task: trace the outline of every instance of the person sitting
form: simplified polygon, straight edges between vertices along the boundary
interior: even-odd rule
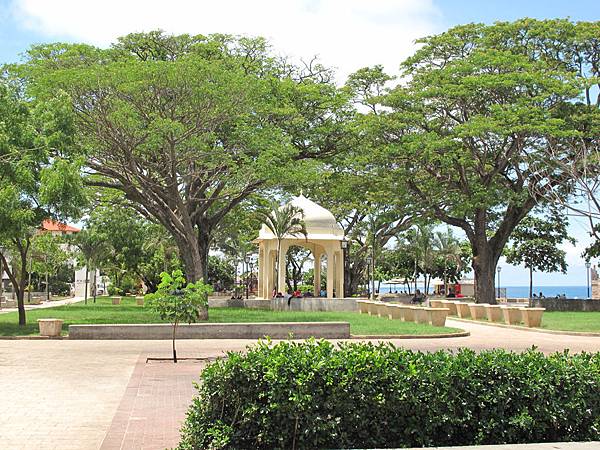
[[[533,293],[532,298],[537,298],[537,297],[536,293]]]
[[[415,304],[419,303],[417,304],[423,303],[424,299],[425,300],[423,295],[419,289],[417,289],[411,301],[411,303]]]
[[[447,295],[445,296],[448,298],[456,298],[456,294],[455,294],[453,289],[451,288],[449,288],[449,291]]]
[[[302,298],[302,294],[300,290],[296,289],[293,293],[293,298]]]

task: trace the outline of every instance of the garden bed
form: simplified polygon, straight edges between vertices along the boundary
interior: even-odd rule
[[[351,312],[314,312],[272,311],[243,308],[210,308],[209,313],[209,323],[274,322],[350,322],[350,332],[354,335],[429,335],[453,333],[463,331],[455,328],[438,327],[369,316]],[[86,306],[82,302],[50,308],[27,311],[27,326],[18,327],[18,317],[16,312],[0,314],[0,336],[38,335],[37,319],[46,318],[56,318],[64,320],[63,334],[67,333],[69,325],[82,324],[151,324],[162,322],[159,317],[146,306],[137,306],[134,297],[123,297],[120,305],[113,305],[109,297],[99,297],[94,305],[89,299]]]

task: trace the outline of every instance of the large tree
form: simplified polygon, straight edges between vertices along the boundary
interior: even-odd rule
[[[187,279],[193,282],[207,277],[207,261],[211,236],[228,213],[251,194],[286,176],[286,164],[293,160],[307,158],[335,150],[335,138],[327,132],[336,120],[335,110],[344,104],[326,70],[315,64],[301,71],[270,55],[265,40],[222,36],[169,36],[159,32],[126,36],[107,51],[81,45],[53,45],[37,47],[31,51],[26,73],[34,82],[33,95],[44,96],[66,91],[72,101],[81,146],[87,150],[87,166],[94,175],[89,181],[97,186],[119,190],[145,216],[163,225],[174,238],[184,265]]]
[[[35,102],[25,95],[11,79],[2,77],[0,81],[0,259],[13,287],[17,300],[20,325],[26,325],[26,315],[24,305],[24,296],[28,280],[28,267],[33,237],[38,233],[44,219],[64,219],[68,217],[77,217],[85,199],[78,161],[73,151],[72,124],[69,119],[68,108],[60,97],[48,102]]]
[[[477,301],[495,304],[494,275],[498,259],[516,225],[537,205],[542,205],[553,196],[567,196],[571,181],[570,175],[548,160],[549,148],[554,160],[576,164],[579,156],[571,144],[584,132],[576,122],[569,119],[574,110],[589,110],[589,106],[580,101],[584,93],[583,82],[572,62],[578,47],[574,34],[577,29],[588,25],[564,20],[541,21],[525,19],[511,23],[500,22],[490,26],[475,24],[455,27],[444,33],[419,40],[422,47],[402,65],[404,82],[393,90],[384,100],[390,111],[377,117],[378,130],[373,136],[372,162],[377,165],[390,190],[408,188],[424,214],[464,230],[472,249]]]

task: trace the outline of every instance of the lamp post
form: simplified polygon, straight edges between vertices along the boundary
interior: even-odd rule
[[[246,300],[250,299],[249,298],[249,273],[248,275],[249,269],[250,259],[247,255],[244,259],[245,265],[246,265],[245,269],[246,273],[245,282],[246,294],[245,292]]]
[[[586,270],[586,276],[587,280],[586,284],[587,290],[587,299],[591,298],[590,297],[590,270],[591,264],[588,260],[585,264]]]
[[[369,299],[374,299],[373,292],[371,292],[371,282],[370,277],[371,279],[371,273],[370,269],[373,261],[372,262],[372,258],[369,254],[366,259],[367,263],[367,290]]]
[[[499,265],[497,268],[497,282],[498,286],[497,291],[497,298],[500,298],[500,277],[501,269],[502,269]]]
[[[344,282],[342,285],[341,299],[345,297],[345,288],[346,272],[348,241],[344,236],[340,243],[342,251],[344,264],[343,271],[343,276]],[[315,292],[317,292],[317,287],[314,287]],[[320,291],[320,286],[318,288]]]

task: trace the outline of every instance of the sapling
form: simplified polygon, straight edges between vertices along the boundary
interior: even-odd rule
[[[205,310],[208,306],[208,296],[212,291],[211,286],[206,284],[201,280],[195,283],[187,283],[181,270],[175,270],[170,274],[166,272],[161,273],[161,281],[156,292],[145,296],[152,310],[156,311],[162,320],[167,320],[173,325],[172,340],[173,362],[177,364],[176,344],[175,346],[177,327],[181,322],[185,322],[189,324],[198,322],[200,319],[200,311]]]

